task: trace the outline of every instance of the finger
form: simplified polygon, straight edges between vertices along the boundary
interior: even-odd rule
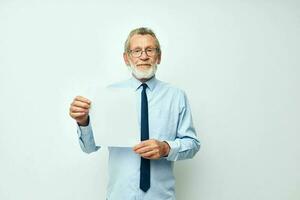
[[[145,145],[146,147],[146,143],[147,142],[143,141],[142,142],[133,147],[134,152],[135,151],[139,149],[144,147]]]
[[[135,151],[136,153],[141,154],[152,151],[155,147],[151,146],[147,146],[140,148]]]
[[[76,113],[70,113],[71,117],[76,118],[74,119],[81,117],[86,116],[84,115],[88,115],[85,113],[80,112]]]
[[[88,99],[84,97],[80,96],[76,96],[74,99],[74,101],[80,101],[84,103],[91,104],[91,101]]]
[[[160,157],[160,156],[155,154],[153,155],[152,155],[148,157],[143,157],[142,155],[143,158],[151,160],[155,159],[159,159]]]
[[[70,105],[73,106],[87,109],[91,108],[90,107],[90,105],[84,102],[79,101],[75,101]]]
[[[75,112],[73,113],[78,112],[83,112],[87,113],[88,111],[88,109],[83,108],[75,106],[71,106],[70,108],[70,112]]]
[[[156,149],[154,149],[150,151],[139,155],[143,156],[141,157],[146,157],[159,156],[159,151]]]
[[[149,140],[146,140],[142,141],[142,142],[138,144],[133,147],[133,150],[136,151],[139,149],[149,145]]]

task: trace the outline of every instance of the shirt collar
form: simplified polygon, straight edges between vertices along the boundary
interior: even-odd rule
[[[151,79],[145,82],[147,85],[150,91],[153,91],[155,89],[155,85],[156,86],[158,81],[154,75]],[[136,77],[131,77],[130,82],[131,80],[132,86],[135,89],[133,90],[138,90],[142,83],[142,82],[135,78]]]

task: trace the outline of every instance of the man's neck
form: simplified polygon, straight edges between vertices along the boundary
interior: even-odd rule
[[[143,83],[147,82],[148,81],[154,77],[155,75],[150,78],[147,79],[147,78],[138,79],[133,73],[132,76],[139,81]]]

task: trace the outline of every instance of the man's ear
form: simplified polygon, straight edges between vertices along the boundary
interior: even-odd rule
[[[160,64],[161,60],[161,52],[160,55],[158,57],[157,64]]]
[[[123,54],[123,58],[125,63],[127,66],[130,65],[129,61],[128,54],[124,52]]]

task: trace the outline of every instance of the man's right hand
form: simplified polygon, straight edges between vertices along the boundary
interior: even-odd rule
[[[69,113],[69,114],[72,118],[76,120],[77,123],[81,126],[87,126],[88,124],[89,109],[91,105],[91,101],[88,99],[84,97],[80,96],[76,96],[70,106]]]

